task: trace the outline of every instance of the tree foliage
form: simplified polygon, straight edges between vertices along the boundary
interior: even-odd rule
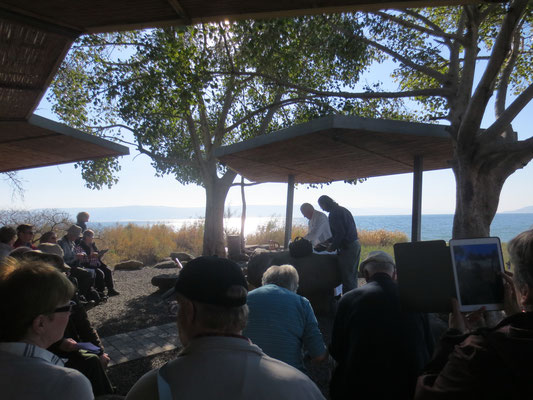
[[[514,0],[509,2],[438,8],[391,10],[357,14],[355,18],[365,27],[363,31],[350,31],[344,26],[330,22],[333,29],[355,38],[368,46],[370,57],[374,63],[388,62],[394,65],[391,76],[399,84],[397,89],[384,89],[379,83],[367,86],[363,91],[344,90],[330,91],[299,87],[311,94],[326,97],[330,96],[356,102],[389,99],[389,116],[420,121],[446,121],[450,124],[449,132],[454,145],[454,156],[451,163],[456,179],[457,191],[454,237],[485,236],[489,234],[490,224],[496,212],[501,189],[508,176],[528,163],[533,156],[533,138],[519,141],[512,127],[512,121],[533,98],[532,49],[532,5],[526,0]],[[494,120],[486,130],[481,130],[481,122],[490,112],[488,106],[491,98],[494,102]],[[271,80],[294,88],[295,86],[273,75]],[[401,104],[409,111],[402,110]]]
[[[201,184],[206,190],[207,202],[204,253],[222,252],[222,220],[224,199],[235,176],[234,172],[217,163],[213,153],[216,148],[275,130],[320,114],[330,113],[337,108],[337,100],[300,90],[299,86],[328,91],[346,87],[353,87],[366,64],[366,45],[353,38],[353,32],[362,32],[359,22],[348,14],[275,20],[212,24],[82,37],[74,46],[53,84],[50,98],[54,110],[66,123],[92,133],[132,143],[140,153],[148,155],[158,175],[171,174],[181,183]],[[91,187],[97,188],[114,183],[118,162],[110,159],[80,164],[85,179]],[[291,83],[293,87],[277,84],[271,77]],[[344,26],[351,34],[347,35],[333,26]]]

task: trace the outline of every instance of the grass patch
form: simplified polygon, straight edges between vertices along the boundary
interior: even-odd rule
[[[113,265],[121,261],[133,259],[139,260],[145,265],[151,265],[169,256],[171,252],[185,252],[194,256],[201,254],[204,226],[202,220],[191,224],[186,224],[177,231],[164,224],[158,224],[150,226],[139,226],[134,224],[120,225],[103,229],[97,233],[97,244],[100,249],[109,248],[109,252],[105,256],[104,260],[108,265]]]
[[[267,244],[271,241],[276,242],[283,246],[285,234],[285,227],[275,219],[271,219],[263,225],[258,226],[258,229],[252,234],[246,235],[246,244],[254,245]],[[307,232],[307,227],[303,225],[293,225],[292,228],[291,241],[300,236],[304,237]]]

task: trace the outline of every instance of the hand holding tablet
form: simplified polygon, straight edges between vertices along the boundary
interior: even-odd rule
[[[503,309],[504,297],[503,278],[503,262],[499,238],[479,238],[471,239],[451,240],[448,247],[445,241],[426,241],[394,244],[394,250],[397,269],[400,298],[403,308],[410,311],[431,312],[448,312],[452,311],[450,299],[455,297],[459,302],[459,311],[476,311],[483,307],[487,310],[498,310]]]
[[[451,257],[458,300],[460,311],[475,311],[482,307],[488,310],[500,310],[504,308],[504,290],[502,276],[504,272],[502,252],[499,238],[493,237],[489,238],[450,240]]]

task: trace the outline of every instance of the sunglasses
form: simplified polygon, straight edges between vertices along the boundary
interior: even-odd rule
[[[61,307],[56,308],[53,312],[53,313],[68,312],[72,312],[72,309],[77,303],[73,301],[70,301],[69,304]]]

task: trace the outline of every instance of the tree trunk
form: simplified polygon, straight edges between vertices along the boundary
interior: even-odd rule
[[[246,216],[246,201],[245,192],[244,177],[241,177],[241,198],[242,202],[241,221],[240,242],[241,249],[241,253],[245,253],[245,235],[244,235]]]
[[[226,257],[224,230],[224,211],[225,201],[229,189],[236,175],[234,171],[227,171],[222,178],[216,177],[205,184],[206,196],[206,206],[204,232],[203,247],[202,254],[209,256],[216,255],[220,257]]]
[[[456,182],[456,207],[453,226],[453,239],[465,238],[486,237],[490,236],[490,226],[498,207],[501,190],[506,179],[515,169],[510,170],[508,165],[499,165],[500,160],[487,157],[479,162],[462,161],[456,163],[453,168]]]

